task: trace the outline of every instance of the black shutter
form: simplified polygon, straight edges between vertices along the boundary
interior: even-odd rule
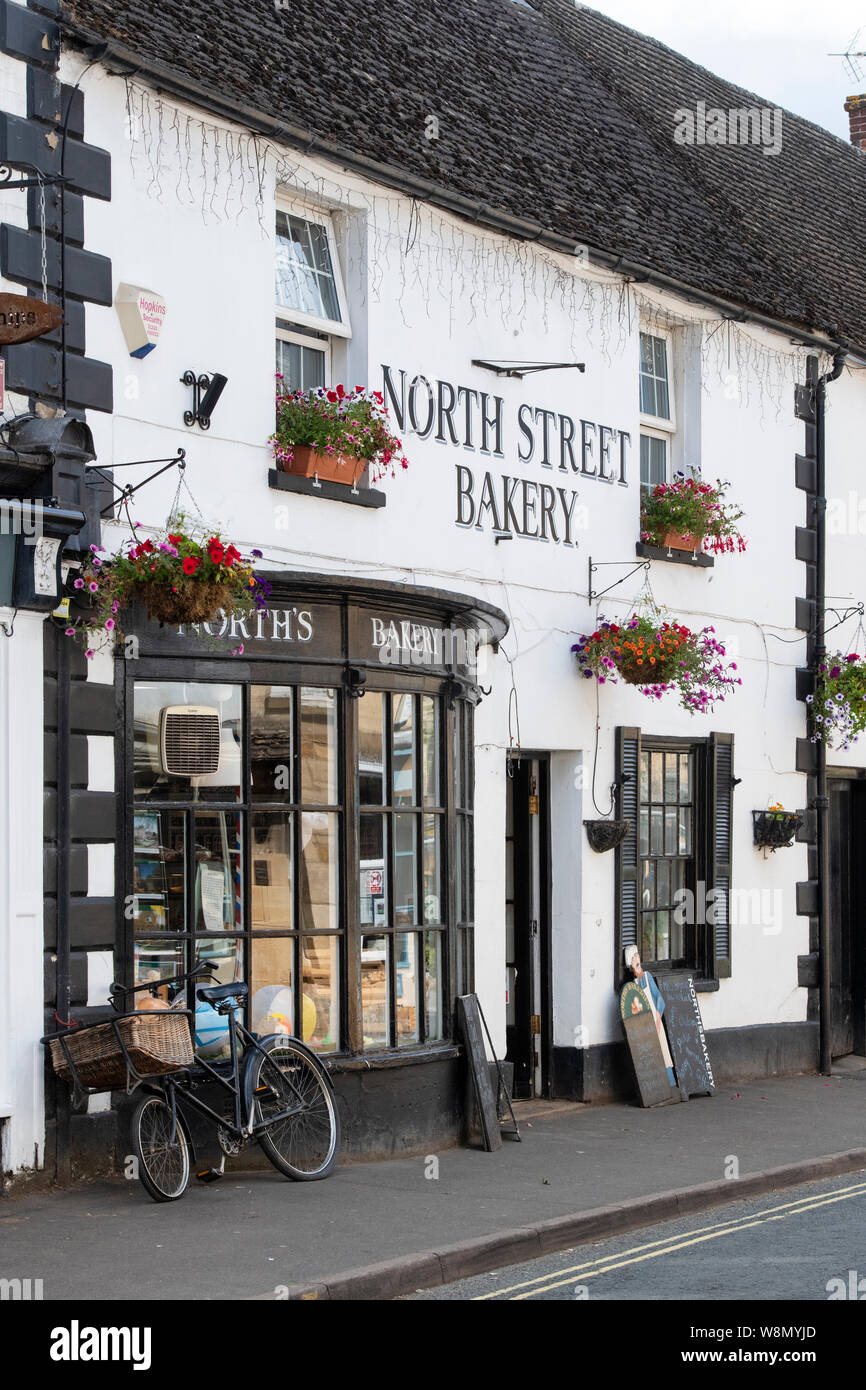
[[[714,925],[708,934],[708,973],[716,978],[729,978],[732,972],[732,949],[730,915],[733,789],[733,734],[713,733],[709,738],[707,764],[707,808],[708,824],[707,887],[716,890],[714,901]]]
[[[625,973],[623,954],[625,947],[635,944],[639,945],[638,816],[641,731],[635,727],[618,727],[616,733],[616,809],[618,818],[629,820],[629,833],[616,849],[616,884],[615,959],[614,982],[618,988]]]

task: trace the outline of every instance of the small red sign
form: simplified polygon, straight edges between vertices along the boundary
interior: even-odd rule
[[[367,893],[371,896],[378,896],[382,894],[383,888],[383,872],[380,870],[369,870],[367,873]]]

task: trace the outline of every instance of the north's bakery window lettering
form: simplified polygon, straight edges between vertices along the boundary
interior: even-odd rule
[[[471,707],[462,700],[449,712],[441,695],[422,690],[369,690],[358,700],[331,686],[294,683],[139,680],[132,682],[131,954],[136,985],[183,972],[197,958],[206,958],[219,982],[249,981],[249,1023],[255,1033],[292,1033],[320,1052],[371,1051],[435,1044],[448,1034],[447,984],[452,937],[461,986],[471,977],[471,816],[467,738],[471,740]],[[224,1056],[229,1041],[224,1019],[207,1006],[196,1005],[196,1045],[202,1056]],[[455,718],[460,720],[452,813],[446,793],[444,739]],[[456,894],[448,889],[449,813],[457,830]],[[354,751],[353,779],[345,778],[349,748]]]

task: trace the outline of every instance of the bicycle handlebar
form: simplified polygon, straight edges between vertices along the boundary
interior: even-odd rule
[[[145,984],[133,987],[127,987],[116,981],[112,981],[108,991],[112,1005],[116,1007],[115,999],[116,995],[122,996],[124,1000],[140,992],[149,991],[156,997],[158,989],[173,984],[181,984],[187,980],[195,978],[204,974],[215,978],[209,962],[198,959],[192,971],[172,977],[163,977]]]

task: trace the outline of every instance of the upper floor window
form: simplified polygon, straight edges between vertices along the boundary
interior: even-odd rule
[[[276,369],[289,389],[309,389],[327,385],[331,375],[331,342],[333,337],[346,338],[352,335],[332,221],[326,214],[305,210],[303,214],[279,207],[276,214],[275,298],[276,302]]]
[[[671,361],[671,340],[668,334],[652,334],[641,331],[640,336],[640,354],[639,387],[641,423],[640,447],[641,487],[645,489],[667,481],[670,475],[670,457],[676,424],[674,414]]]

